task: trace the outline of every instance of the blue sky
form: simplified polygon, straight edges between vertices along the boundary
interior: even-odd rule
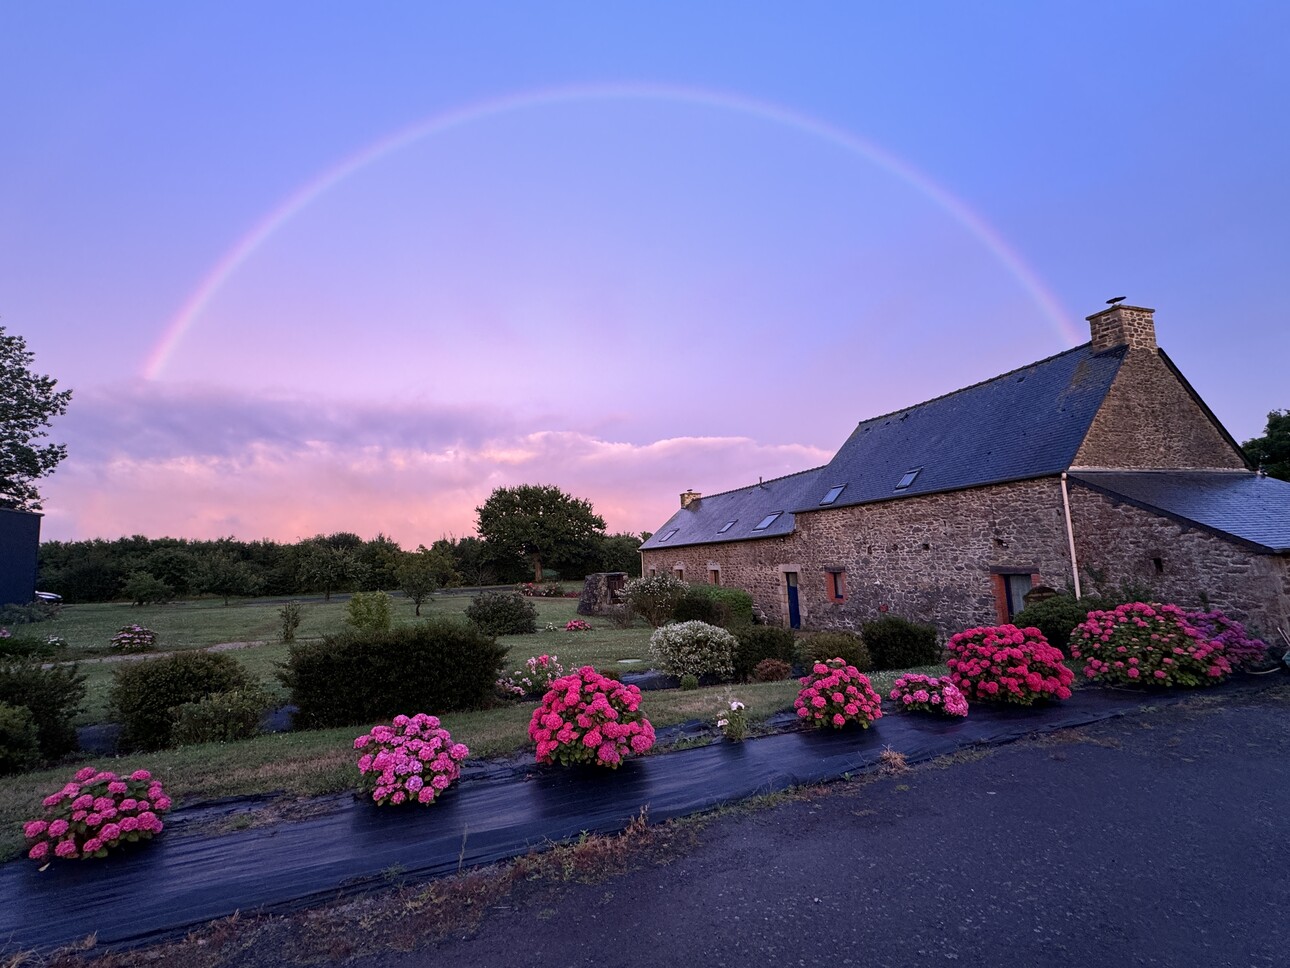
[[[44,487],[47,538],[128,534],[291,538],[334,529],[390,533],[406,545],[472,530],[474,508],[501,484],[550,482],[592,500],[614,531],[656,528],[687,487],[710,493],[822,463],[857,422],[1056,353],[1087,338],[1083,319],[1113,295],[1156,308],[1159,341],[1238,440],[1260,433],[1268,410],[1290,406],[1287,270],[1290,8],[1274,3],[945,4],[245,4],[6,4],[0,11],[0,114],[6,123],[0,186],[0,324],[26,338],[39,367],[76,393],[55,434],[71,455]]]

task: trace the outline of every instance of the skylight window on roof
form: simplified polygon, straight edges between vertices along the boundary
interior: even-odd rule
[[[919,467],[907,471],[897,484],[894,490],[902,490],[908,488],[918,476],[923,468]]]
[[[668,531],[659,538],[659,542],[665,542],[672,538],[679,530],[679,528],[673,528]]]
[[[757,526],[752,529],[755,532],[764,530],[771,526],[778,518],[783,513],[780,511],[769,514],[760,521]]]
[[[717,534],[723,534],[730,530],[736,522],[737,519],[726,522],[718,531]]]
[[[840,484],[833,487],[827,492],[823,499],[819,502],[821,506],[830,505],[836,501],[845,488],[846,484]]]

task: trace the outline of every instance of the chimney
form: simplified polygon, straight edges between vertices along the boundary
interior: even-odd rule
[[[692,504],[697,502],[701,499],[701,494],[692,490],[688,490],[680,494],[680,504],[682,509],[688,508]]]
[[[1153,315],[1154,309],[1126,305],[1122,303],[1115,303],[1109,308],[1086,318],[1090,325],[1092,348],[1095,353],[1125,345],[1134,349],[1148,349],[1155,352],[1157,346]]]

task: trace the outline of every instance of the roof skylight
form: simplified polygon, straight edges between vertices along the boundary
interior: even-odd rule
[[[755,532],[764,530],[771,526],[783,512],[777,511],[767,515],[761,520],[755,528],[751,529]]]
[[[730,530],[736,522],[737,519],[726,522],[718,531],[717,534],[723,534]]]
[[[659,538],[659,542],[665,542],[672,538],[679,530],[679,528],[673,528],[668,531]]]
[[[896,486],[894,490],[900,490],[908,488],[914,481],[923,468],[919,467],[907,471]]]
[[[846,484],[841,484],[833,487],[827,492],[823,499],[819,502],[821,506],[830,505],[834,503],[846,487]]]

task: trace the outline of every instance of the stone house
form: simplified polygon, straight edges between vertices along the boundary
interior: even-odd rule
[[[682,493],[680,509],[641,547],[643,574],[673,573],[691,582],[710,582],[747,589],[770,621],[798,629],[852,628],[883,613],[934,622],[943,636],[975,625],[1003,623],[1022,607],[1022,595],[1037,585],[1088,593],[1097,585],[1149,587],[1156,598],[1194,606],[1204,599],[1272,637],[1278,627],[1290,630],[1290,483],[1264,477],[1249,466],[1240,448],[1156,342],[1153,310],[1118,304],[1089,317],[1091,342],[970,387],[859,424],[828,465],[718,494]]]

